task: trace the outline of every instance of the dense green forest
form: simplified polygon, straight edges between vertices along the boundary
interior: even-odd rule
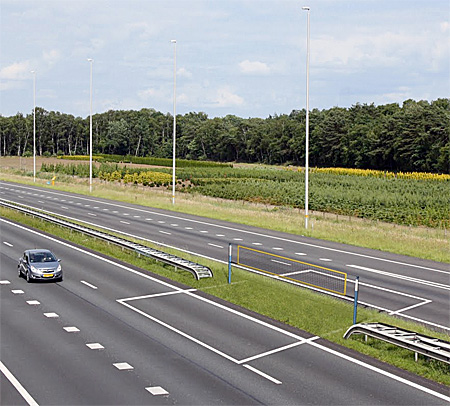
[[[310,166],[317,166],[377,169],[382,170],[450,173],[450,99],[444,98],[430,102],[407,100],[401,104],[373,105],[357,104],[349,108],[334,107],[326,110],[313,109],[310,113]],[[241,118],[231,115],[219,118],[208,118],[207,114],[193,112],[177,116],[177,158],[229,162],[243,162],[273,164],[304,164],[305,148],[305,109],[266,118]],[[150,109],[142,109],[138,111],[110,111],[93,116],[93,153],[169,158],[172,156],[172,134],[173,116]],[[36,108],[36,146],[38,155],[79,155],[88,153],[89,133],[89,119]],[[0,116],[0,155],[31,155],[33,146],[33,114],[17,114],[10,117]]]

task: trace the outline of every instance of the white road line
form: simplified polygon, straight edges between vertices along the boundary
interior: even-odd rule
[[[86,346],[92,350],[95,350],[104,349],[104,346],[99,343],[87,343]]]
[[[292,272],[280,274],[280,276],[284,276],[284,277],[288,276],[295,275],[299,274],[312,272],[314,270],[309,269],[307,270],[305,270]]]
[[[68,327],[63,327],[64,330],[69,333],[78,332],[80,331],[77,327],[73,326],[66,326]]]
[[[6,285],[10,284],[10,281],[8,280],[0,280],[0,285]]]
[[[66,209],[66,210],[69,208],[65,206],[61,206],[62,209]]]
[[[97,287],[83,280],[80,281],[80,282],[85,285],[95,290],[97,289]]]
[[[281,247],[272,247],[273,250],[277,250],[280,251],[285,250]]]
[[[277,260],[272,259],[271,262],[273,262],[288,266],[292,266],[292,264]]]
[[[183,227],[187,230],[191,230],[194,228],[190,227]]]
[[[15,377],[7,368],[3,363],[4,362],[0,361],[0,370],[4,375],[10,382],[27,403],[28,405],[33,406],[39,406],[37,402],[34,399],[26,390],[22,385]]]
[[[131,214],[127,213],[123,213],[123,216],[128,216]]]
[[[22,294],[25,292],[22,290],[18,289],[14,290],[14,289],[10,291],[14,294]]]
[[[133,218],[139,218],[142,216],[136,215],[134,215]]]
[[[128,222],[124,221],[120,221],[120,223],[127,224],[131,224]]]
[[[200,233],[208,233],[208,231],[206,230],[201,230]]]
[[[96,217],[97,215],[93,213],[88,212],[88,215]]]
[[[150,393],[155,396],[163,395],[167,395],[170,393],[160,386],[156,386],[154,387],[146,387],[145,389]]]
[[[176,227],[178,227],[178,224],[171,224],[171,226]]]
[[[159,230],[160,233],[170,235],[172,234],[170,232],[166,232],[166,231]]]
[[[323,261],[328,262],[332,261],[332,259],[326,258],[319,258],[319,260]]]
[[[2,243],[10,247],[13,247],[13,244],[10,243],[6,241],[5,241]]]
[[[122,370],[131,370],[135,368],[131,366],[131,365],[125,362],[120,362],[122,363],[113,363],[113,364],[117,369]]]
[[[43,313],[45,317],[50,318],[59,318],[59,315],[53,312],[49,312],[47,313]]]
[[[410,310],[417,307],[433,302],[430,300],[426,300],[426,301],[400,309],[395,311],[389,312],[390,315],[399,314],[405,311]]]
[[[450,291],[450,285],[445,285],[440,283],[429,281],[419,279],[407,276],[392,273],[356,265],[345,265],[352,268],[359,269],[364,271],[373,273],[387,276],[398,279],[405,280],[415,283],[430,286],[441,289],[448,290]]]
[[[243,239],[241,238],[233,238],[234,241],[243,241]]]
[[[210,243],[207,244],[210,246],[211,246],[219,248],[225,248],[222,246]]]
[[[320,338],[319,336],[316,336],[311,338],[289,344],[285,346],[273,349],[264,353],[258,354],[256,355],[239,361],[240,365],[254,360],[257,359],[283,351],[306,343],[311,340],[314,340]]]
[[[189,292],[194,292],[198,290],[196,289],[189,289],[185,290],[181,290],[165,292],[141,296],[125,298],[123,299],[118,299],[117,301],[121,303],[123,302],[139,300],[143,299],[147,299],[157,297],[167,296],[177,294]]]
[[[222,234],[216,234],[217,237],[223,237],[226,235]]]
[[[259,370],[249,365],[245,364],[244,367],[261,376],[269,380],[278,385],[282,384],[282,382]]]
[[[36,300],[29,300],[25,302],[29,305],[36,306],[40,304],[40,302]]]
[[[165,221],[158,221],[158,223],[163,224],[165,224]]]
[[[263,243],[255,242],[253,243],[252,244],[252,245],[259,246],[263,245],[261,244]]]
[[[294,254],[301,256],[305,256],[308,254],[305,253],[297,252]]]
[[[147,218],[144,220],[148,221],[152,221],[152,218]]]

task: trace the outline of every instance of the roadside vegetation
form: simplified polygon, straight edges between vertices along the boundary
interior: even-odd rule
[[[302,288],[238,269],[233,269],[232,285],[227,282],[227,266],[172,250],[164,250],[207,265],[213,270],[214,277],[196,281],[190,273],[181,271],[176,272],[173,268],[143,257],[139,258],[133,252],[120,250],[115,246],[87,236],[5,208],[0,208],[0,216],[43,231],[125,262],[132,264],[150,272],[199,290],[305,331],[416,374],[446,385],[450,385],[450,369],[449,365],[420,356],[418,362],[414,362],[414,353],[369,337],[367,344],[361,336],[354,336],[347,340],[343,339],[344,332],[352,325],[353,307],[350,303]],[[358,311],[358,322],[382,322],[449,341],[449,335],[429,330],[423,326],[384,314],[377,311],[360,307]],[[70,276],[70,269],[67,269],[66,281]],[[141,244],[150,245],[146,242],[135,240]]]

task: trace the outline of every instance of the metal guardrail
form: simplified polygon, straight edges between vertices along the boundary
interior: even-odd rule
[[[398,327],[380,323],[360,323],[350,327],[344,335],[344,339],[348,339],[353,334],[362,334],[376,338],[415,352],[415,356],[416,362],[419,354],[450,364],[450,342],[427,336],[414,332],[398,328]]]
[[[151,258],[190,272],[195,276],[197,280],[213,276],[211,269],[208,267],[182,258],[174,255],[170,254],[136,243],[127,240],[123,238],[114,236],[100,231],[49,215],[32,209],[27,206],[3,199],[0,199],[0,205],[32,215],[57,224],[115,244],[127,249],[133,250],[139,255],[143,255]]]

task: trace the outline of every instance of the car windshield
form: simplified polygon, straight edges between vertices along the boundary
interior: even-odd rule
[[[44,252],[40,253],[31,253],[30,256],[30,260],[32,263],[49,262],[55,262],[56,260],[52,253],[48,252]]]

